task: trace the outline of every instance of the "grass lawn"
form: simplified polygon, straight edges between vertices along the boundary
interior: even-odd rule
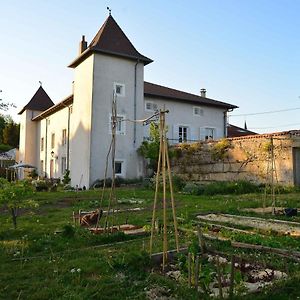
[[[77,227],[73,231],[68,224],[72,224],[72,211],[96,209],[100,204],[101,191],[64,192],[39,192],[33,196],[40,206],[35,210],[24,210],[18,218],[18,228],[14,231],[10,215],[4,209],[0,209],[0,299],[147,299],[150,288],[164,287],[166,299],[202,299],[194,289],[189,289],[186,282],[176,282],[154,270],[147,253],[149,246],[149,235],[130,237],[120,233],[109,235],[92,235],[86,229]],[[192,230],[198,213],[206,213],[217,212],[255,216],[254,213],[241,212],[241,208],[261,207],[263,195],[259,194],[202,196],[175,194],[177,213],[180,222],[179,226]],[[274,255],[254,251],[233,249],[228,243],[211,242],[211,247],[226,253],[232,253],[252,259],[267,265],[271,265],[289,274],[289,279],[279,283],[256,296],[242,297],[244,299],[300,299],[300,291],[296,290],[300,283],[300,272],[297,262]],[[124,223],[126,219],[131,224],[143,226],[151,224],[153,196],[153,191],[140,188],[118,188],[117,193],[118,199],[122,200],[118,208],[144,207],[143,211],[119,213],[117,222]],[[300,251],[300,238],[277,236],[270,231],[268,238],[262,238],[258,235],[250,238],[224,232],[231,239]],[[278,196],[277,205],[285,207],[300,207],[300,193],[290,193]],[[180,246],[189,246],[195,238],[193,234],[182,234],[180,238]],[[155,237],[154,251],[161,251],[161,237]],[[170,233],[170,248],[174,248],[174,237]],[[135,200],[142,203],[130,204],[128,200]],[[300,217],[294,217],[287,220],[300,221]],[[288,219],[282,215],[278,218]],[[105,201],[104,210],[108,206]],[[171,221],[171,208],[169,216]]]

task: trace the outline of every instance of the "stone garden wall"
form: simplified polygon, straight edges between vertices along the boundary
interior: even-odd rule
[[[284,185],[294,185],[294,179],[293,152],[293,147],[300,147],[300,137],[297,131],[267,135],[255,135],[237,138],[225,139],[217,141],[193,143],[194,144],[183,144],[177,145],[174,149],[174,157],[172,158],[173,172],[183,178],[190,181],[198,181],[202,182],[219,181],[248,180],[257,183],[267,183],[271,181],[272,158],[272,140],[273,138],[274,168],[274,181]]]

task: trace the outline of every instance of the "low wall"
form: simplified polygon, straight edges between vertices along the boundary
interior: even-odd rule
[[[251,181],[257,183],[267,183],[271,181],[272,175],[272,139],[273,143],[274,182],[284,185],[294,185],[293,147],[300,147],[300,136],[294,133],[288,132],[269,135],[257,135],[206,142],[202,142],[191,144],[180,144],[174,147],[174,156],[172,160],[173,169],[174,173],[187,180],[194,181],[222,181],[245,180]]]

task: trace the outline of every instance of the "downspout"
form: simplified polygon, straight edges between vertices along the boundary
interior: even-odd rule
[[[137,65],[139,64],[139,60],[137,60],[136,64],[135,62],[134,79],[134,120],[138,119],[137,118]],[[136,141],[137,129],[137,125],[135,121],[133,124],[133,135],[134,133],[133,141],[134,147],[136,147]]]
[[[45,122],[46,120],[46,126],[45,141],[45,176],[47,179],[47,143],[48,127],[48,120],[46,117]]]
[[[228,125],[227,118],[227,112],[231,112],[233,111],[232,107],[231,109],[229,109],[225,111],[224,111],[223,115],[224,113],[224,137],[227,138],[227,123]]]
[[[68,106],[68,123],[67,128],[68,126],[67,133],[67,167],[66,165],[67,169],[68,171],[69,169],[69,158],[70,154],[69,156],[70,142],[70,114],[71,108],[72,107]]]

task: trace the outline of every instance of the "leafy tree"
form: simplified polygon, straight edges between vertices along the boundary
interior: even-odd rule
[[[21,208],[37,207],[39,205],[34,201],[29,198],[33,195],[33,190],[31,184],[25,181],[11,182],[11,183],[4,179],[0,179],[0,205],[4,205],[10,210],[12,218],[13,225],[16,230],[17,224],[18,210]]]
[[[149,140],[145,141],[143,141],[141,145],[137,150],[140,155],[149,160],[148,164],[148,168],[153,169],[151,170],[156,170],[157,166],[158,157],[159,157],[160,140],[159,125],[155,123],[150,123],[150,135]]]
[[[0,144],[2,144],[3,140],[3,129],[4,129],[6,125],[6,121],[4,116],[0,114]]]
[[[10,118],[6,124],[6,125],[3,130],[3,143],[6,144],[16,147],[19,145],[19,139],[20,125],[16,123]]]

